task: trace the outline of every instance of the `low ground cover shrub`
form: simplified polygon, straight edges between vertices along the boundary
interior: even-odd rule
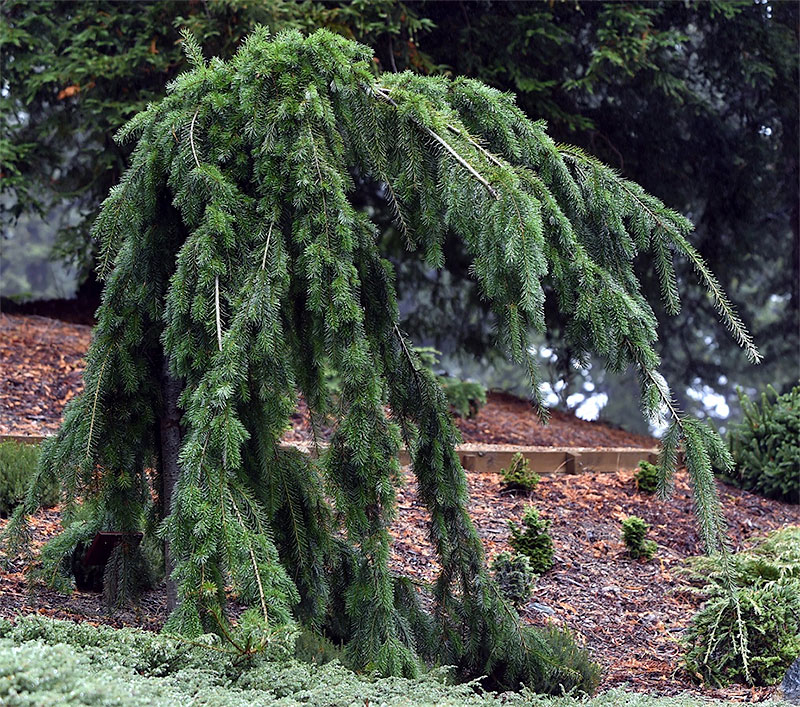
[[[322,665],[299,661],[292,656],[292,634],[276,635],[268,652],[245,661],[225,651],[216,637],[206,635],[192,641],[131,629],[119,629],[27,616],[13,623],[0,619],[0,704],[10,707],[37,705],[109,705],[161,707],[187,703],[234,707],[314,705],[318,707],[373,704],[390,705],[584,705],[582,698],[550,699],[525,690],[500,696],[482,691],[476,683],[450,685],[446,667],[432,671],[417,680],[398,678],[374,678],[353,673],[334,659]],[[550,627],[540,632],[545,646],[550,647],[554,660],[579,677],[565,684],[566,689],[578,683],[594,690],[599,681],[599,668],[566,630]],[[601,698],[596,705],[628,704],[622,692],[618,702]],[[567,672],[555,671],[553,688],[556,692]]]
[[[135,629],[115,629],[35,617],[24,617],[13,623],[0,619],[0,702],[4,707],[61,706],[173,707],[182,704],[214,705],[218,707],[297,707],[302,706],[335,707],[358,705],[472,707],[660,707],[725,707],[732,704],[692,696],[658,697],[612,690],[592,698],[578,697],[549,697],[524,691],[499,695],[483,692],[475,684],[447,685],[445,670],[435,671],[416,681],[400,678],[373,679],[353,673],[334,660],[321,667],[288,657],[285,639],[276,636],[271,656],[236,666],[231,656],[220,652],[218,643],[203,648],[204,637],[191,645],[184,641]],[[547,643],[587,675],[587,682],[598,683],[598,667],[587,660],[569,633],[556,627],[546,628]]]
[[[657,544],[653,541],[645,538],[651,526],[642,519],[636,516],[631,516],[622,521],[622,536],[629,555],[634,559],[643,558],[650,561],[657,551]]]
[[[522,528],[512,521],[508,522],[511,535],[509,543],[513,549],[529,558],[531,568],[538,574],[542,574],[552,567],[554,551],[552,540],[548,533],[551,521],[540,518],[538,510],[532,506],[528,506],[522,518]]]
[[[520,453],[516,453],[508,467],[501,469],[500,473],[502,477],[504,485],[511,489],[517,489],[527,491],[532,491],[538,485],[540,478],[536,471],[531,469],[529,461]]]
[[[519,553],[502,552],[495,559],[492,564],[493,575],[503,595],[515,608],[519,608],[525,604],[530,597],[536,574],[531,566],[530,560],[526,555]]]
[[[647,461],[643,460],[639,462],[638,468],[634,475],[636,486],[638,491],[649,494],[653,494],[657,491],[659,474],[657,466]]]
[[[690,673],[706,683],[717,686],[733,682],[741,682],[759,685],[773,685],[779,683],[790,664],[800,653],[800,526],[776,531],[750,549],[730,556],[729,569],[736,587],[734,596],[727,590],[725,565],[719,556],[693,557],[687,564],[686,574],[706,601],[693,619],[685,639],[686,648],[685,663]],[[746,654],[740,640],[740,620],[746,641]]]
[[[40,451],[38,445],[27,444],[9,440],[0,442],[0,517],[6,517],[23,499],[31,479],[36,472]],[[53,484],[49,484],[43,496],[43,506],[54,506],[58,500],[58,488]]]
[[[744,488],[770,498],[800,504],[800,385],[784,395],[779,395],[770,385],[760,396],[760,404],[752,401],[739,389],[738,393],[744,417],[743,422],[731,430],[728,439],[731,454],[735,464],[733,480]]]

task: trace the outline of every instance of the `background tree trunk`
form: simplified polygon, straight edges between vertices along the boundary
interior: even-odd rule
[[[163,363],[161,384],[163,404],[160,426],[162,497],[162,517],[166,517],[171,513],[173,493],[180,473],[178,458],[181,442],[180,413],[178,402],[182,387],[180,382],[170,374],[168,362],[165,358]],[[177,585],[170,577],[174,567],[169,541],[165,540],[164,547],[168,611],[172,611],[177,606]]]

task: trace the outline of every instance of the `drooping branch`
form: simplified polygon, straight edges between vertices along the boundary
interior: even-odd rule
[[[278,625],[300,619],[342,641],[355,665],[382,673],[415,675],[427,662],[456,665],[466,678],[489,674],[504,687],[540,684],[553,666],[537,630],[523,625],[490,583],[481,542],[469,517],[467,480],[455,450],[459,435],[435,376],[420,365],[401,330],[391,267],[380,258],[378,229],[350,201],[354,175],[383,183],[407,242],[422,249],[429,266],[442,267],[446,232],[459,239],[497,319],[499,339],[512,358],[527,366],[535,389],[539,379],[529,341],[530,330],[544,330],[545,283],[571,321],[567,336],[577,354],[596,353],[618,370],[635,363],[642,378],[643,408],[651,416],[666,410],[673,416],[662,464],[665,490],[683,439],[695,488],[702,530],[710,545],[724,545],[710,462],[723,455],[714,432],[680,414],[658,370],[656,316],[643,296],[632,263],[638,251],[652,251],[669,299],[674,287],[667,243],[694,260],[679,217],[630,183],[556,145],[505,96],[477,82],[402,74],[373,78],[369,50],[323,31],[306,38],[291,32],[272,38],[259,30],[230,62],[204,62],[196,41],[185,38],[195,68],[174,81],[166,98],[136,118],[120,135],[140,137],[122,188],[113,193],[97,222],[106,262],[113,261],[86,372],[86,392],[69,406],[59,439],[48,448],[42,474],[63,475],[66,494],[89,501],[92,522],[71,525],[54,555],[59,557],[101,527],[151,533],[145,519],[169,453],[155,441],[162,361],[181,386],[180,473],[161,532],[168,545],[181,598],[167,625],[191,637],[212,630],[242,650],[254,644],[224,617],[228,587],[248,606],[239,628],[268,635]],[[434,614],[427,618],[406,581],[388,570],[400,434],[409,449],[442,570],[434,588]],[[316,462],[278,449],[281,440],[302,393],[313,420],[332,412],[332,443]],[[752,344],[704,263],[698,271],[741,344]],[[188,139],[179,140],[175,127],[188,125]],[[338,378],[335,397],[327,370]]]

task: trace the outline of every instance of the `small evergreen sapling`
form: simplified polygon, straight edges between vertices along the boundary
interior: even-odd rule
[[[644,460],[639,462],[638,468],[634,475],[637,490],[643,493],[650,494],[654,494],[658,489],[659,471],[656,465]]]
[[[547,531],[550,526],[550,521],[540,518],[538,510],[531,505],[526,508],[522,518],[522,528],[512,521],[508,522],[511,537],[508,542],[515,551],[528,556],[532,570],[540,575],[549,570],[553,565],[554,550],[552,540]]]
[[[779,395],[771,385],[761,394],[760,405],[750,400],[741,390],[737,390],[744,416],[744,420],[730,431],[728,440],[735,467],[734,480],[744,488],[764,496],[796,504],[800,503],[800,385],[783,395]]]
[[[517,553],[501,552],[492,563],[493,576],[505,598],[517,609],[525,604],[531,596],[531,592],[536,575],[529,558],[525,554]]]
[[[231,592],[246,609],[238,618],[234,643],[251,651],[269,644],[275,629],[299,621],[343,644],[352,665],[382,674],[418,675],[427,662],[457,666],[462,678],[490,674],[499,686],[542,686],[557,672],[541,634],[520,623],[489,577],[481,542],[468,513],[466,479],[455,448],[460,438],[441,387],[401,330],[392,267],[382,255],[376,225],[350,201],[354,175],[373,183],[393,210],[395,225],[429,267],[442,266],[444,237],[459,238],[482,293],[492,305],[500,344],[528,371],[537,408],[540,376],[528,335],[545,331],[545,289],[570,323],[565,337],[575,351],[600,355],[612,370],[635,369],[647,417],[669,422],[662,446],[658,487],[667,493],[682,445],[708,550],[723,550],[726,538],[711,467],[731,469],[727,448],[706,424],[680,414],[659,368],[656,315],[642,293],[633,264],[651,258],[668,312],[680,309],[673,255],[689,260],[733,335],[755,362],[760,356],[727,297],[690,242],[691,223],[639,187],[577,148],[557,144],[516,106],[513,98],[474,80],[404,73],[375,76],[370,49],[322,30],[307,37],[258,29],[229,61],[205,60],[195,39],[186,33],[183,44],[193,67],[170,84],[167,96],[134,117],[118,134],[119,141],[137,140],[128,169],[105,201],[94,227],[104,292],[84,375],[85,391],[68,404],[60,432],[44,446],[36,475],[9,525],[8,538],[21,543],[47,484],[56,479],[63,489],[66,529],[46,553],[52,575],[74,548],[101,530],[145,534],[145,541],[162,538],[172,611],[165,629],[193,637],[209,631],[232,640],[226,602]],[[400,443],[409,449],[440,566],[431,615],[423,611],[412,584],[388,569]],[[329,447],[315,458],[279,445],[301,393],[313,416],[334,415],[333,435]],[[552,544],[531,514],[537,570],[552,563]],[[325,373],[329,366],[341,383],[333,405]],[[121,576],[134,572],[135,557],[114,567]]]
[[[539,475],[530,466],[529,460],[524,457],[521,453],[516,453],[508,467],[501,469],[500,473],[504,484],[511,489],[518,489],[529,492],[535,489],[540,479]]]
[[[631,516],[622,521],[622,536],[629,555],[634,559],[643,558],[648,561],[654,556],[657,550],[657,545],[653,540],[645,539],[650,527],[642,518],[635,516]]]

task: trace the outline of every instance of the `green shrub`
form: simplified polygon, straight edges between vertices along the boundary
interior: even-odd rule
[[[438,380],[444,392],[453,411],[462,418],[470,418],[475,416],[483,405],[487,403],[486,390],[482,384],[469,380],[465,381],[457,378],[446,376],[438,376]]]
[[[191,643],[135,629],[116,629],[29,616],[12,623],[0,619],[0,702],[4,707],[65,706],[173,707],[180,704],[213,705],[217,707],[250,707],[275,704],[284,707],[342,707],[348,705],[372,705],[428,707],[660,707],[733,707],[733,703],[723,703],[693,696],[656,697],[614,689],[590,699],[578,696],[548,697],[525,689],[518,693],[490,694],[473,684],[447,685],[447,671],[435,670],[416,680],[397,678],[374,679],[353,673],[334,660],[322,666],[304,663],[280,653],[238,664],[215,643],[204,649],[208,636],[199,637]],[[549,688],[559,694],[579,681],[585,693],[598,684],[599,670],[569,632],[551,626],[539,631],[544,647],[572,669],[553,672]],[[285,647],[283,639],[274,642]]]
[[[557,671],[544,686],[545,691],[551,694],[557,694],[562,691],[560,685],[564,691],[569,691],[571,685],[576,686],[578,690],[587,694],[593,694],[599,685],[602,675],[601,667],[591,659],[589,652],[579,644],[573,632],[566,626],[560,627],[551,623],[541,630],[541,634],[549,650],[551,658],[556,665],[563,666],[570,674],[566,682],[563,677],[559,678]]]
[[[730,555],[727,568],[719,555],[689,558],[684,573],[700,588],[696,589],[707,601],[694,617],[685,637],[685,664],[690,673],[707,683],[719,686],[733,681],[761,685],[777,684],[800,650],[800,527],[788,527],[772,533],[746,551]],[[733,596],[728,589],[728,575],[732,576],[736,589]],[[741,634],[745,636],[746,646],[741,645]]]
[[[536,487],[540,480],[539,476],[530,466],[529,460],[524,457],[521,453],[516,453],[508,467],[501,469],[500,473],[504,484],[509,488],[527,491],[531,491]]]
[[[686,646],[685,665],[690,673],[704,682],[716,686],[723,686],[733,681],[761,685],[773,685],[779,683],[787,669],[800,652],[800,583],[793,580],[780,580],[759,585],[735,589],[735,598],[725,589],[715,589],[702,608],[694,617],[685,637]],[[747,670],[743,659],[737,615],[737,602],[746,638]]]
[[[513,549],[529,558],[531,568],[538,574],[542,574],[553,566],[553,556],[554,552],[552,540],[547,532],[550,526],[550,521],[541,519],[535,507],[529,505],[522,517],[522,528],[512,521],[508,521],[511,534],[509,543]]]
[[[634,475],[634,477],[638,491],[649,494],[653,494],[657,491],[659,474],[658,467],[648,461],[642,460],[639,464],[638,468]]]
[[[170,707],[177,704],[212,704],[221,707],[247,707],[265,705],[335,707],[366,704],[431,706],[556,705],[567,707],[587,704],[580,698],[547,698],[525,690],[500,696],[483,692],[477,684],[450,685],[448,669],[435,669],[418,679],[378,678],[353,673],[334,659],[322,665],[302,662],[292,656],[292,635],[276,635],[269,650],[245,661],[224,649],[217,636],[204,635],[191,641],[132,629],[115,629],[27,616],[13,623],[0,619],[0,704],[15,707],[38,705],[119,705],[125,707]],[[545,687],[556,694],[563,690],[590,693],[598,686],[599,670],[569,631],[552,627],[541,629],[525,626],[525,638],[546,652],[553,667]],[[617,699],[602,699],[597,705],[629,704],[621,692]]]
[[[764,496],[793,503],[800,503],[800,385],[785,395],[779,395],[770,385],[761,396],[760,405],[752,401],[739,389],[738,393],[744,417],[743,422],[731,430],[728,440],[735,467],[733,480],[744,488]]]
[[[515,607],[519,608],[525,604],[531,596],[531,592],[536,575],[527,556],[523,554],[512,554],[508,552],[502,552],[497,556],[492,564],[492,570],[496,581],[503,596]]]
[[[6,517],[23,499],[30,481],[36,472],[40,451],[38,445],[27,444],[9,440],[0,443],[0,517]],[[42,506],[54,506],[58,501],[58,490],[55,484],[49,484],[43,497]]]
[[[627,549],[630,556],[635,559],[642,558],[649,560],[654,556],[657,550],[657,545],[654,541],[645,539],[650,527],[643,519],[636,516],[631,516],[622,521],[622,536]]]

